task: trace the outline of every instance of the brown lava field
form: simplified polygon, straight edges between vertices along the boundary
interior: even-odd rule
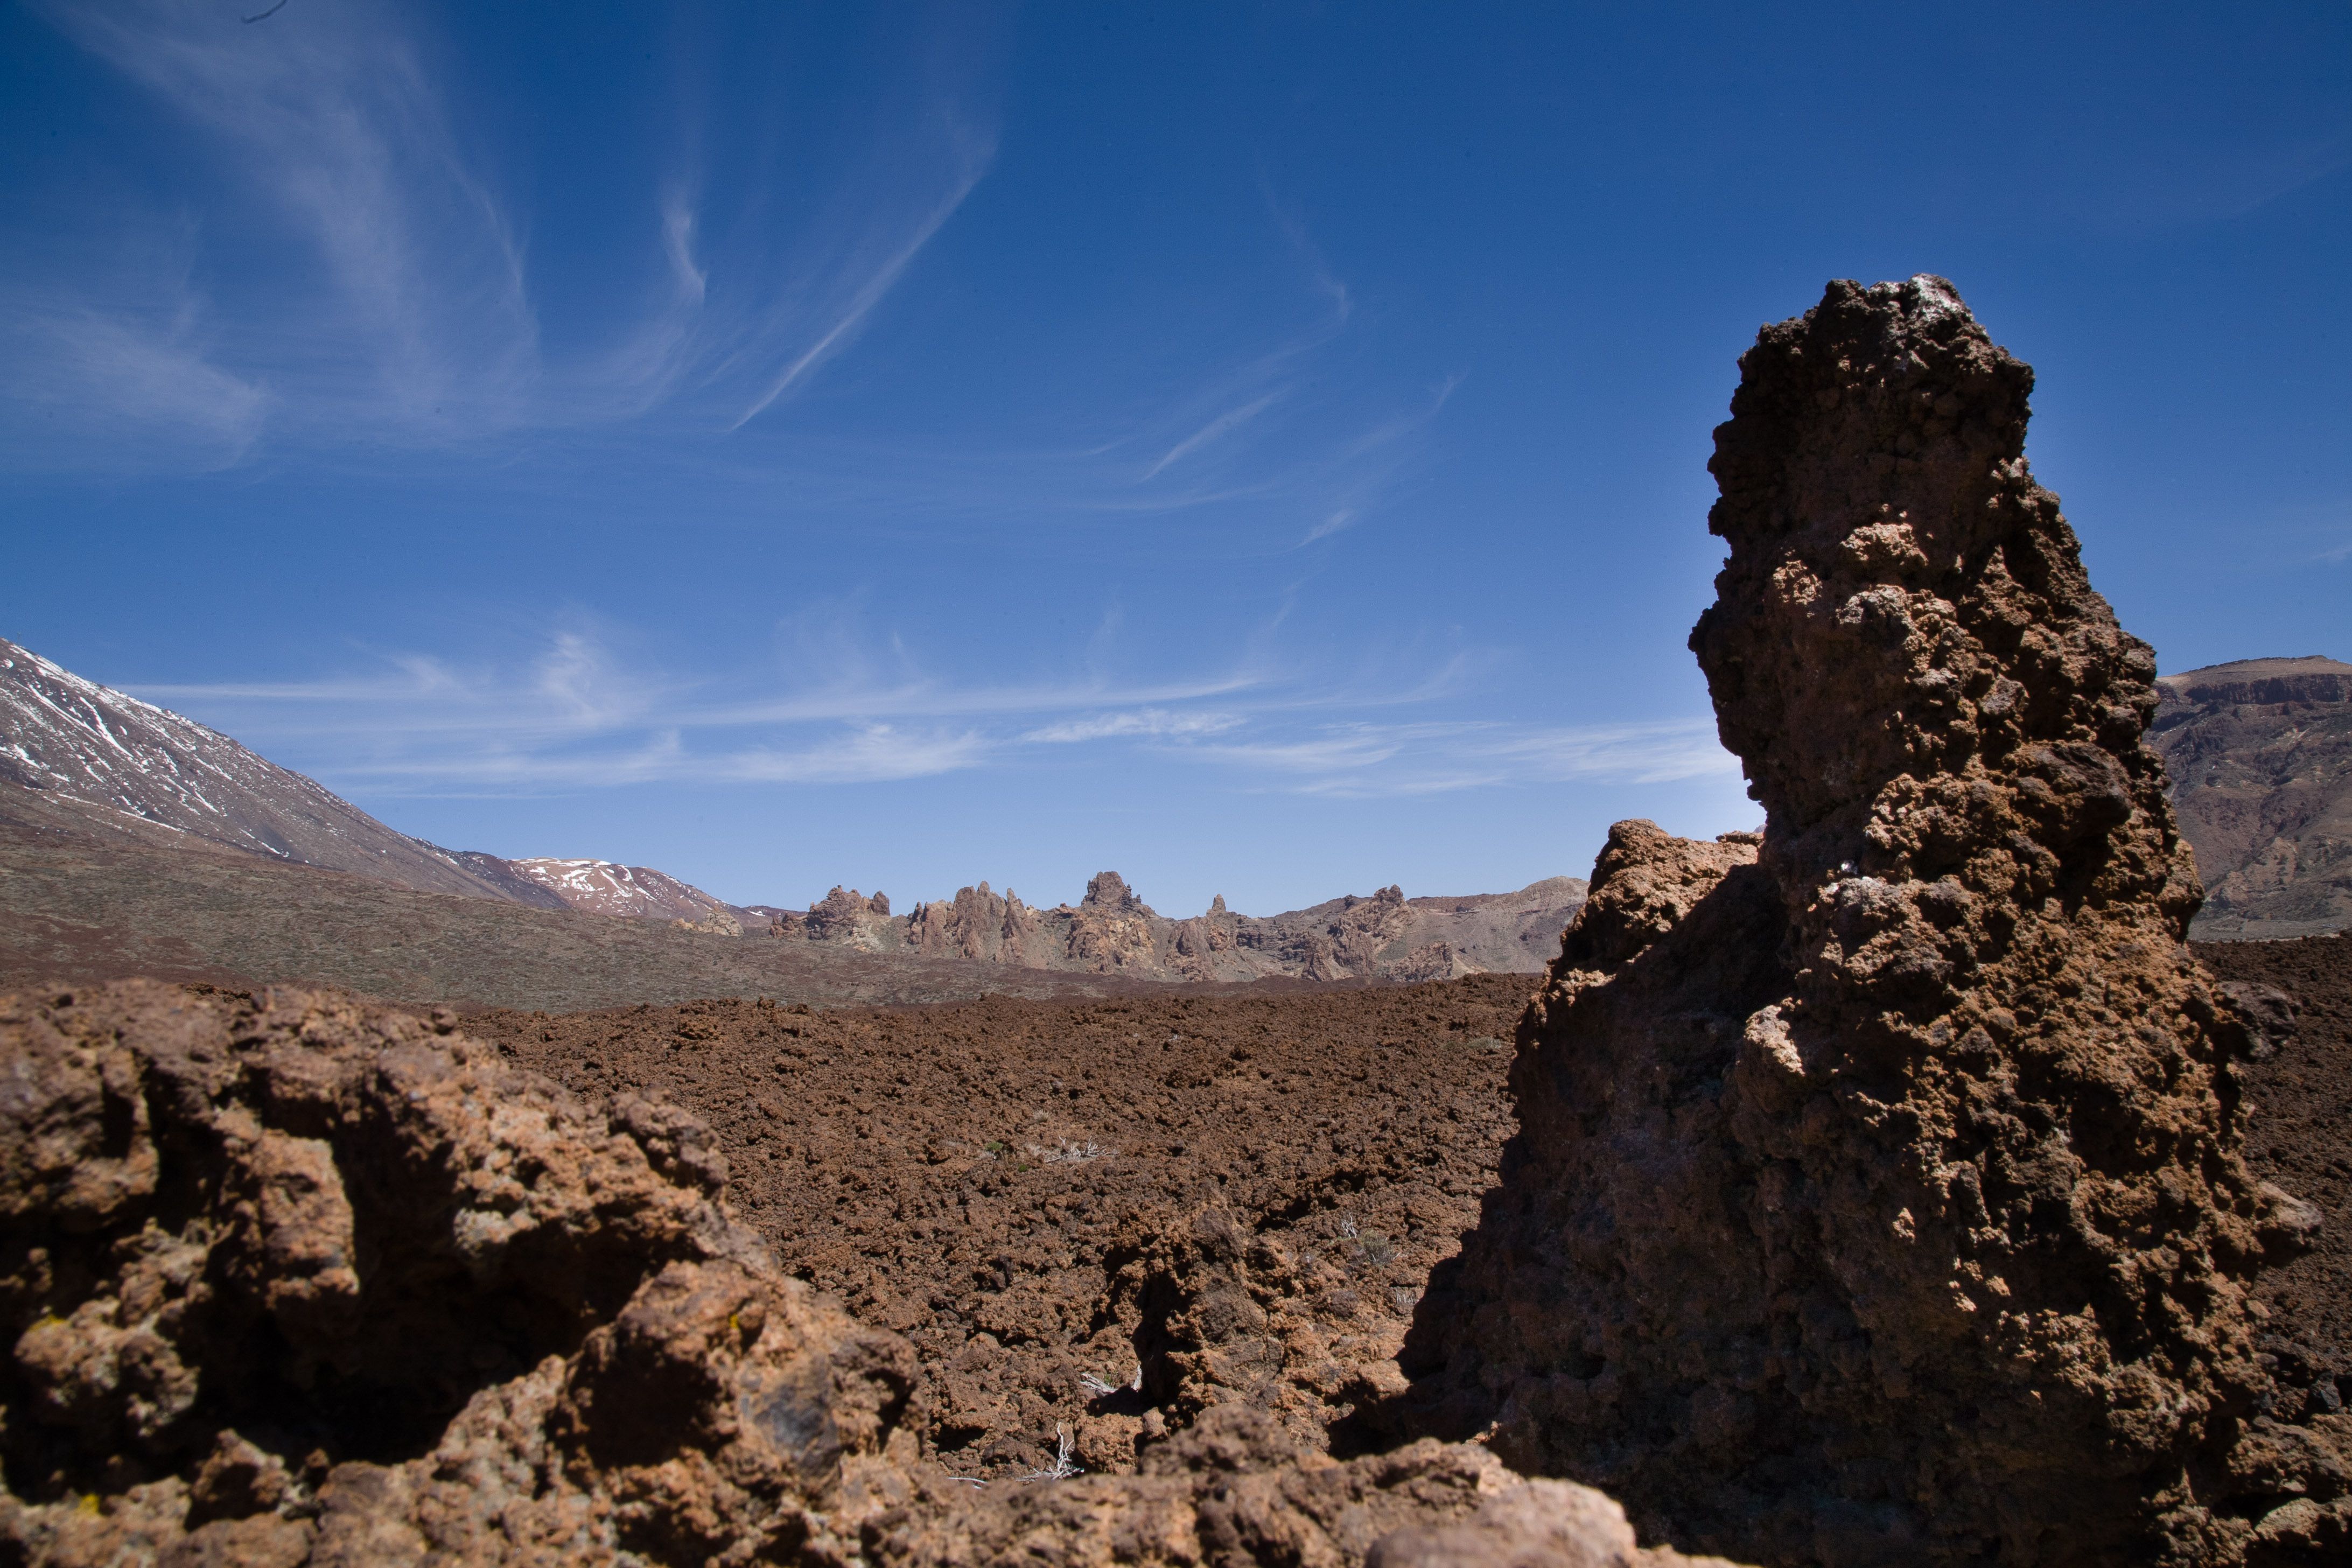
[[[931,1446],[951,1469],[978,1478],[1024,1474],[1051,1463],[1057,1427],[1089,1470],[1126,1470],[1162,1421],[1236,1396],[1275,1409],[1304,1441],[1344,1448],[1368,1435],[1326,1422],[1382,1388],[1428,1271],[1474,1223],[1513,1121],[1504,1079],[1531,976],[1489,975],[1415,986],[1288,994],[1029,1001],[1001,998],[917,1008],[808,1009],[746,1000],[557,1015],[496,1010],[468,1016],[463,1026],[587,1098],[640,1090],[667,1097],[705,1119],[730,1163],[731,1204],[773,1244],[785,1266],[913,1342],[935,1388]],[[2321,1206],[2327,1223],[2317,1249],[2264,1281],[2280,1370],[2326,1405],[2352,1384],[2352,938],[2198,946],[2218,977],[2278,986],[2298,1004],[2298,1032],[2274,1053],[2240,1068],[2255,1114],[2247,1146],[2258,1174]]]
[[[1287,1414],[1300,1436],[1319,1445],[1325,1407],[1343,1403],[1355,1367],[1395,1355],[1423,1280],[1471,1224],[1510,1125],[1504,1089],[1510,1038],[1534,977],[1492,974],[1444,983],[1300,994],[1034,1002],[995,998],[921,1008],[810,1011],[751,1000],[548,1016],[504,1011],[469,1016],[462,1026],[586,1097],[640,1089],[667,1097],[709,1121],[730,1164],[730,1203],[775,1246],[785,1266],[915,1342],[939,1402],[932,1442],[950,1468],[974,1475],[1024,1474],[1050,1461],[1058,1424],[1088,1470],[1131,1469],[1148,1401],[1128,1386],[1150,1361],[1151,1403],[1181,1411],[1240,1392]],[[1234,1243],[1221,1281],[1202,1279],[1202,1215]],[[1165,1342],[1171,1314],[1178,1337],[1216,1342],[1205,1358]],[[1258,1314],[1236,1299],[1234,1269],[1248,1273]]]

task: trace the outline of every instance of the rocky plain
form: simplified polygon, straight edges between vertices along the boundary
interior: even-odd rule
[[[1931,278],[1829,290],[1749,350],[1713,463],[1727,563],[1691,643],[1765,826],[1706,842],[1620,823],[1584,885],[1449,901],[1375,893],[1286,917],[1163,919],[1113,876],[1053,911],[979,887],[903,913],[846,889],[803,910],[706,905],[623,921],[565,902],[564,879],[391,843],[271,774],[281,806],[212,824],[142,773],[152,808],[42,798],[7,822],[10,995],[0,1009],[0,1556],[27,1563],[1517,1565],[1654,1563],[2292,1564],[2352,1562],[2351,939],[2242,926],[2191,944],[2201,910],[2325,927],[2334,896],[2326,670],[2206,671],[2168,687],[2086,578],[2072,531],[2022,460],[2031,370],[1995,346],[1948,283]],[[2211,906],[2182,821],[2229,824],[2243,851]],[[622,899],[652,882],[587,874],[589,893]],[[1540,945],[1540,974],[1480,959]]]

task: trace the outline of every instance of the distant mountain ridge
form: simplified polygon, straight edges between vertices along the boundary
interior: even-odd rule
[[[269,858],[358,873],[418,889],[560,909],[563,901],[492,857],[460,855],[392,829],[303,775],[271,763],[231,739],[177,714],[81,678],[12,642],[0,638],[0,783],[20,786],[8,803],[17,815],[71,830],[157,843],[181,834]]]
[[[713,910],[725,910],[740,918],[746,912],[659,870],[591,858],[531,858],[501,862],[513,873],[551,892],[570,908],[610,915],[695,921],[708,918]]]
[[[984,881],[894,918],[886,897],[837,888],[805,912],[759,909],[778,938],[1050,970],[1193,981],[1245,981],[1280,974],[1319,980],[1425,981],[1477,973],[1539,971],[1557,952],[1561,930],[1583,900],[1586,885],[1580,878],[1553,877],[1513,893],[1408,899],[1393,885],[1367,897],[1349,896],[1271,917],[1235,915],[1219,895],[1201,916],[1175,920],[1153,910],[1116,872],[1092,878],[1079,905],[1028,906],[1010,889],[998,895]]]
[[[2235,661],[2159,678],[2160,704],[2150,739],[2166,761],[2176,814],[2194,852],[2208,897],[2193,931],[2201,940],[2292,937],[2352,929],[2352,665],[2321,656]]]
[[[1270,917],[1236,916],[1218,898],[1203,914],[1180,921],[1155,912],[1114,872],[1093,878],[1080,904],[1035,909],[983,883],[893,918],[887,898],[837,889],[807,910],[732,905],[661,871],[593,858],[506,858],[478,851],[456,851],[397,832],[308,778],[190,719],[78,676],[16,644],[0,638],[0,822],[154,847],[194,839],[281,863],[351,872],[415,889],[524,905],[678,922],[708,934],[751,933],[919,958],[961,958],[1015,967],[1150,979],[1241,981],[1280,975],[1330,979],[1423,980],[1486,971],[1539,971],[1585,890],[1580,879],[1553,878],[1512,893],[1407,900],[1396,887]]]

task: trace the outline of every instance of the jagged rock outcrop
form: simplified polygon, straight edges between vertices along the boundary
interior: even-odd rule
[[[961,888],[952,900],[934,900],[918,905],[907,920],[907,945],[927,956],[950,956],[1035,967],[1047,967],[1045,943],[1037,941],[1041,931],[1040,917],[1010,889],[1000,898],[984,879],[975,888]]]
[[[1511,894],[1409,899],[1395,886],[1271,917],[1235,915],[1220,894],[1203,914],[1178,921],[1159,914],[1114,871],[1091,878],[1080,904],[1037,910],[1009,889],[997,896],[986,882],[960,889],[953,899],[923,902],[897,922],[873,921],[854,908],[855,894],[837,891],[805,915],[778,910],[768,927],[775,935],[1029,967],[1173,980],[1245,981],[1283,974],[1326,981],[1372,980],[1410,983],[1491,972],[1537,972],[1584,892],[1581,879],[1551,878]]]
[[[973,1493],[920,1456],[926,1393],[910,1348],[789,1278],[721,1204],[727,1162],[691,1116],[632,1095],[593,1108],[457,1033],[446,1013],[427,1021],[299,991],[247,999],[132,980],[81,992],[0,999],[0,1560],[59,1568],[128,1563],[273,1564],[800,1564],[806,1568],[954,1568],[1018,1559],[1082,1568],[1143,1562],[1183,1568],[1350,1563],[1674,1564],[1672,1552],[1641,1552],[1616,1505],[1586,1489],[1522,1481],[1481,1448],[1425,1441],[1349,1464],[1298,1449],[1262,1411],[1234,1405],[1146,1452],[1139,1475],[1045,1479]]]
[[[2160,704],[2150,740],[2168,765],[2174,810],[2193,849],[2208,897],[2193,930],[2203,940],[2270,939],[2352,929],[2352,664],[2315,657],[2237,661],[2158,679]]]
[[[671,922],[677,928],[713,935],[738,937],[743,934],[742,924],[730,909],[723,907],[713,907],[696,919],[677,918]]]
[[[437,1024],[299,993],[203,999],[155,983],[125,982],[77,995],[0,1000],[0,1314],[12,1352],[0,1364],[1,1554],[59,1564],[131,1560],[284,1563],[694,1561],[855,1552],[855,1520],[907,1492],[914,1357],[894,1335],[866,1331],[776,1268],[763,1246],[715,1205],[726,1163],[690,1118],[632,1097],[593,1110]]]
[[[1440,1428],[1495,1422],[1494,1447],[1518,1468],[1581,1479],[1620,1495],[1644,1531],[1780,1564],[2340,1563],[2352,1549],[2343,1416],[2273,1386],[2257,1354],[2248,1280],[2300,1240],[2312,1212],[2248,1176],[2231,1058],[2247,1041],[2183,944],[2200,893],[2144,731],[2157,707],[2153,658],[2089,586],[2072,532],[2021,458],[2032,372],[1993,344],[1944,281],[1832,286],[1814,311],[1762,331],[1717,442],[1714,530],[1730,547],[1716,601],[1692,635],[1721,728],[1768,815],[1760,842],[1686,843],[1639,824],[1620,826],[1521,1033],[1512,1078],[1522,1125],[1462,1258],[1435,1275],[1404,1358],[1418,1418]]]
[[[889,916],[887,896],[878,892],[869,898],[855,889],[835,886],[823,900],[811,906],[799,924],[807,940],[828,942],[870,951],[893,951],[903,945],[902,934]]]
[[[1067,953],[1082,966],[1100,973],[1155,968],[1159,947],[1156,915],[1116,872],[1105,871],[1090,879],[1083,899],[1070,919],[1066,941]]]

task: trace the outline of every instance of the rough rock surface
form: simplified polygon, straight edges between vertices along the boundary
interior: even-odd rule
[[[921,1457],[923,1384],[906,1341],[860,1325],[779,1267],[719,1202],[728,1163],[700,1121],[632,1093],[593,1109],[453,1028],[307,993],[226,997],[133,980],[79,994],[0,997],[0,1562],[73,1564],[748,1563],[939,1568],[1002,1561],[1202,1565],[1419,1563],[1672,1564],[1672,1552],[1639,1552],[1621,1510],[1585,1489],[1523,1483],[1482,1449],[1426,1441],[1348,1464],[1300,1450],[1261,1412],[1236,1405],[1148,1453],[1141,1475],[1082,1479],[1058,1471],[974,1492]]]
[[[2150,740],[2168,765],[2174,809],[2195,852],[2208,898],[2192,929],[2203,940],[2292,938],[2352,928],[2352,666],[2323,657],[2243,660],[2159,679],[2161,701]]]
[[[1503,1090],[1507,1037],[1532,989],[1526,977],[1480,976],[1428,986],[1339,987],[1042,1004],[1003,998],[919,1009],[826,1010],[720,1001],[562,1016],[486,1012],[465,1026],[585,1099],[655,1094],[700,1116],[730,1162],[730,1201],[787,1268],[913,1343],[932,1391],[920,1430],[930,1451],[957,1474],[1003,1479],[1049,1465],[1060,1429],[1088,1472],[1133,1469],[1139,1439],[1222,1402],[1262,1408],[1302,1449],[1333,1447],[1328,1430],[1388,1378],[1427,1271],[1472,1225],[1510,1121]]]
[[[2298,1247],[2314,1211],[2248,1175],[2232,1056],[2250,1047],[2243,1023],[2210,988],[2183,942],[2200,894],[2143,733],[2157,707],[2153,659],[2088,584],[2071,531],[2021,458],[2031,371],[1994,346],[1944,281],[1831,286],[1817,310],[1762,331],[1717,441],[1715,531],[1730,547],[1716,601],[1692,635],[1724,736],[1768,814],[1760,844],[1696,844],[1621,827],[1521,1034],[1512,1080],[1522,1119],[1478,1227],[1425,1297],[1405,1358],[1420,1419],[1461,1429],[1488,1422],[1507,1463],[1602,1486],[1667,1539],[1780,1563],[2214,1563],[2343,1561],[2352,1543],[2341,1414],[2290,1424],[2256,1346],[2255,1271]]]
[[[2247,1154],[2259,1173],[2320,1210],[2322,1224],[2310,1249],[2281,1268],[2265,1269],[2258,1285],[2267,1309],[2259,1342],[2279,1386],[2274,1415],[2339,1413],[2352,1396],[2352,1139],[2346,1135],[2352,1123],[2352,937],[2336,935],[2268,942],[2196,944],[2200,960],[2223,980],[2218,988],[2248,1022],[2253,1055],[2240,1069],[2250,1104]]]
[[[1592,1489],[1555,1481],[1523,1481],[1479,1447],[1421,1440],[1392,1453],[1344,1462],[1294,1450],[1259,1412],[1229,1405],[1208,1414],[1196,1427],[1150,1452],[1139,1476],[1068,1479],[1044,1485],[995,1488],[975,1507],[961,1511],[900,1510],[872,1531],[876,1563],[926,1568],[1020,1563],[1041,1568],[1100,1568],[1114,1563],[1208,1568],[1252,1563],[1314,1568],[1361,1563],[1391,1568],[1731,1568],[1718,1559],[1692,1559],[1667,1548],[1639,1549],[1622,1508]]]
[[[596,1111],[436,1024],[290,992],[252,1004],[132,981],[80,994],[0,1001],[0,1310],[13,1352],[0,1367],[1,1540],[31,1560],[330,1563],[679,1560],[845,1552],[844,1523],[905,1494],[916,1445],[905,1424],[918,1382],[904,1342],[865,1329],[775,1267],[763,1245],[713,1204],[726,1164],[691,1118],[634,1097]]]

